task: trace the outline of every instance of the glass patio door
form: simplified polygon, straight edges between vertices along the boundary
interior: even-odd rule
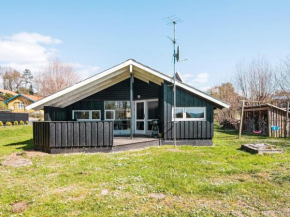
[[[145,134],[145,101],[136,101],[135,106],[135,133],[141,134]]]

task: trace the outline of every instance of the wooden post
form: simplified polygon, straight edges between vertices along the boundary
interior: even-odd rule
[[[132,140],[133,138],[133,112],[134,114],[133,109],[133,67],[134,66],[130,65],[130,101],[131,117],[131,121],[130,136]]]
[[[240,119],[239,134],[239,138],[241,138],[243,124],[243,120],[244,110],[245,100],[242,100],[242,109]]]
[[[271,137],[272,136],[271,133],[271,122],[272,118],[271,113],[272,115],[271,109],[272,108],[268,107],[268,136]]]
[[[285,122],[284,137],[287,138],[288,134],[288,123],[289,109],[289,102],[287,102],[286,113]]]

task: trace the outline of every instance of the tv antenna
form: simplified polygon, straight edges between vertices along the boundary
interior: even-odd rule
[[[173,118],[174,126],[173,128],[174,132],[174,145],[176,148],[176,119],[175,115],[176,101],[176,62],[186,61],[187,59],[180,60],[180,47],[178,46],[176,52],[176,46],[177,42],[176,37],[176,25],[184,21],[180,19],[180,18],[174,15],[161,19],[163,20],[167,23],[166,24],[170,26],[173,25],[174,32],[173,39],[168,36],[167,37],[172,41],[173,45],[173,61],[174,65],[173,72],[173,78],[174,82],[173,87],[174,96],[173,111]]]

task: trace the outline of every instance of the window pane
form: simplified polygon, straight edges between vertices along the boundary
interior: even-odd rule
[[[125,119],[130,119],[131,113],[130,115],[130,110],[128,109],[126,110],[116,110],[115,113],[115,119],[123,119],[127,120]]]
[[[205,118],[205,108],[185,108],[186,116],[186,118]]]
[[[130,101],[105,101],[104,103],[106,111],[107,110],[111,110],[126,109],[130,108]]]
[[[74,119],[89,119],[89,111],[75,111],[74,114]]]
[[[138,103],[137,104],[137,119],[144,119],[144,102],[140,102]]]
[[[175,118],[183,118],[183,108],[175,108]]]
[[[144,130],[144,121],[140,122],[137,122],[136,126],[137,124],[137,130]]]
[[[158,101],[154,101],[152,102],[148,102],[148,119],[158,119]]]
[[[92,111],[92,119],[101,119],[100,115],[100,111]]]
[[[129,130],[131,129],[131,125],[130,121],[114,121],[114,130]]]
[[[106,119],[114,119],[114,111],[106,111],[105,114]]]

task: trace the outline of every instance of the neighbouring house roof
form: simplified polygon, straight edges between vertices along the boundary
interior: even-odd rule
[[[100,91],[116,84],[130,77],[130,73],[133,73],[134,77],[141,80],[145,82],[149,82],[150,81],[160,85],[165,81],[172,83],[174,82],[173,78],[156,70],[151,68],[132,59],[130,59],[122,63],[93,76],[51,95],[28,106],[27,105],[27,109],[33,109],[38,110],[43,109],[44,106],[65,107]],[[188,85],[183,82],[176,80],[176,86],[186,90],[192,93],[197,95],[202,98],[206,99],[216,105],[220,108],[229,108],[229,104],[218,99],[193,87]]]
[[[34,103],[35,102],[41,99],[41,97],[32,95],[24,94],[18,94],[14,96],[6,100],[7,101],[3,102],[7,104],[10,100],[11,101],[16,98],[20,96],[21,96],[29,100]]]
[[[14,96],[17,95],[18,95],[18,94],[12,91],[0,88],[0,93],[6,94],[7,93],[8,93]]]

